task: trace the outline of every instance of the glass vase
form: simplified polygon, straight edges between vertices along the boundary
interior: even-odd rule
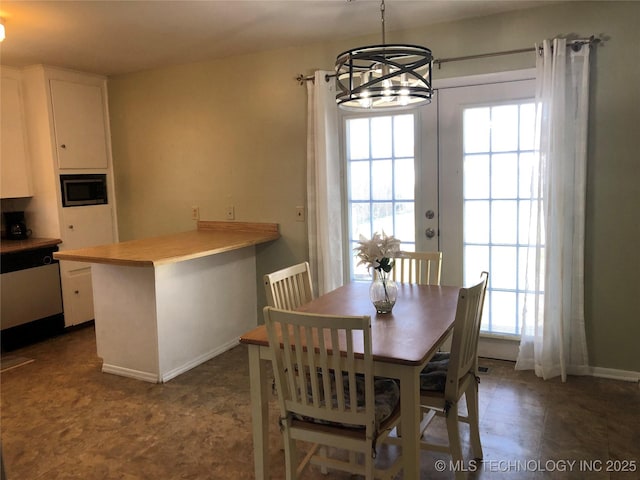
[[[370,298],[378,314],[391,313],[396,302],[398,289],[396,283],[388,277],[388,274],[377,274],[371,284],[369,292],[370,294]]]

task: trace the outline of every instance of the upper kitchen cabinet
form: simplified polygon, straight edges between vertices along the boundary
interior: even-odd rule
[[[1,106],[0,117],[0,197],[5,198],[30,197],[32,193],[28,145],[27,140],[23,101],[23,95],[21,83],[21,74],[19,70],[3,66],[1,70],[0,99]]]
[[[50,85],[55,139],[58,165],[60,169],[106,169],[108,165],[108,157],[105,122],[105,102],[102,85],[71,82],[62,80],[50,79]]]

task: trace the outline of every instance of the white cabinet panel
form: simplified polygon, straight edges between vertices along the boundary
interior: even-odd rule
[[[111,205],[94,205],[96,206],[70,207],[62,208],[62,239],[61,250],[75,249],[98,245],[114,243],[116,240],[113,226],[112,209]],[[85,263],[61,261],[60,265],[64,308],[65,326],[76,325],[94,319],[91,268]]]
[[[34,186],[38,186],[37,193],[30,201],[29,210],[33,235],[61,238],[63,242],[60,246],[61,251],[117,242],[116,204],[114,191],[108,118],[106,77],[35,64],[22,70],[26,118],[28,128]],[[65,321],[67,327],[93,319],[93,306],[90,268],[85,263],[62,261],[60,265]],[[71,207],[63,208],[60,201],[60,174],[103,173],[107,175],[109,204]]]
[[[67,272],[63,272],[61,277],[64,308],[65,326],[70,326],[79,324],[94,319],[94,311],[92,285],[91,268],[86,266],[77,270],[72,270]]]
[[[61,234],[63,242],[61,246],[64,250],[81,248],[112,243],[116,242],[114,230],[114,220],[112,217],[112,209],[111,205],[94,205],[90,206],[70,207],[62,208],[62,230]]]
[[[108,162],[103,95],[101,87],[97,85],[83,84],[60,80],[50,80],[54,126],[59,169],[69,169],[108,168]]]
[[[62,312],[62,302],[59,285],[60,281],[58,263],[6,273],[0,275],[0,292],[1,326],[2,330],[35,320],[45,318]]]
[[[29,160],[22,93],[19,76],[15,76],[3,68],[0,89],[1,93],[0,98],[1,103],[0,124],[0,164],[1,168],[0,177],[1,182],[0,196],[4,198],[28,197],[32,195],[32,188],[30,176]]]

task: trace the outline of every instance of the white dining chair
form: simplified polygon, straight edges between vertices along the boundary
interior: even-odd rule
[[[395,264],[392,270],[392,279],[399,283],[410,283],[428,285],[440,285],[441,278],[442,252],[438,251],[428,252],[418,252],[400,251],[394,258]]]
[[[466,478],[466,473],[464,468],[459,426],[459,421],[469,424],[470,438],[473,454],[476,459],[481,459],[483,455],[479,430],[478,386],[479,382],[477,352],[479,333],[488,278],[488,272],[482,272],[481,281],[473,287],[460,289],[453,330],[451,349],[450,353],[437,353],[429,364],[422,371],[420,381],[421,386],[420,397],[422,413],[421,432],[424,433],[435,416],[445,416],[448,435],[448,444],[427,442],[421,434],[421,449],[450,453],[454,465],[460,466],[455,471],[456,479]],[[466,398],[467,415],[460,415],[458,406],[460,399],[464,394]]]
[[[264,307],[264,314],[277,390],[280,413],[280,425],[284,441],[286,480],[293,480],[303,473],[310,463],[325,468],[344,471],[364,476],[366,480],[377,478],[392,478],[400,471],[401,455],[386,469],[377,469],[374,461],[377,447],[384,441],[399,419],[399,387],[393,379],[374,378],[370,316],[344,316],[313,314]],[[299,455],[300,442],[313,444],[300,462]],[[349,455],[334,455],[341,450],[349,450]],[[362,354],[355,352],[360,345],[363,350]]]
[[[311,279],[309,262],[303,262],[301,263],[287,267],[272,273],[264,275],[264,279],[265,291],[267,299],[267,305],[277,308],[289,310],[293,310],[301,305],[313,300],[314,296]]]

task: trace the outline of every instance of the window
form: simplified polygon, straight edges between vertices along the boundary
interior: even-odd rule
[[[352,279],[363,280],[371,278],[364,265],[356,266],[357,260],[352,251],[361,235],[370,238],[374,232],[384,232],[401,240],[403,250],[415,250],[415,151],[414,146],[415,114],[404,114],[398,115],[372,116],[346,119],[346,154],[348,211],[350,258],[350,273]]]
[[[529,243],[529,215],[532,199],[530,183],[532,169],[536,168],[534,148],[534,132],[535,110],[534,103],[528,102],[467,108],[463,112],[463,209],[464,213],[463,258],[465,284],[470,285],[476,281],[478,272],[488,268],[491,276],[481,330],[498,334],[519,335],[521,327],[522,304],[525,293],[525,269]]]

